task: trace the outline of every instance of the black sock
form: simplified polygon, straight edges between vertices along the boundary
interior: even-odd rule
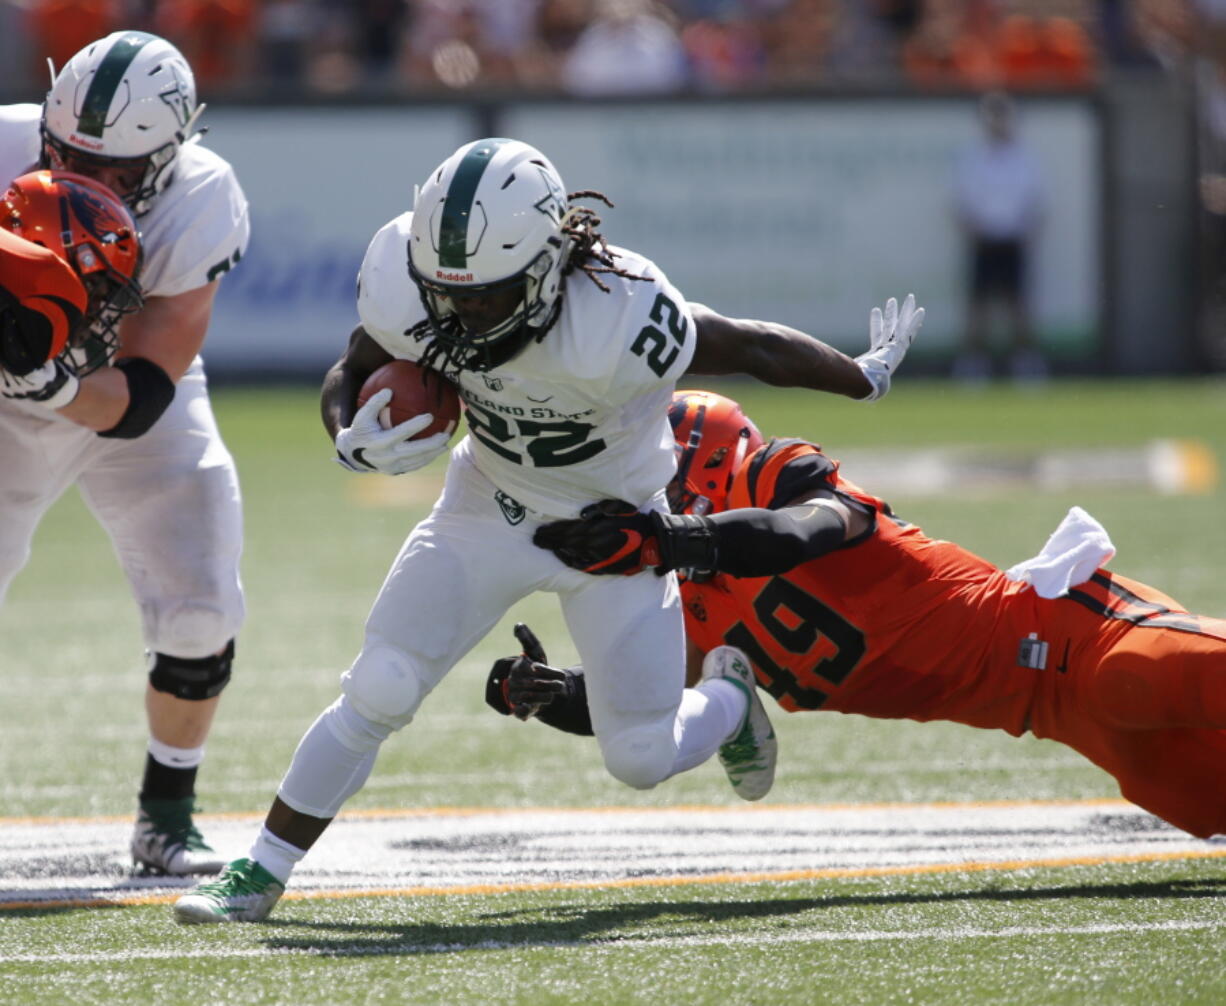
[[[143,780],[139,796],[140,800],[173,800],[193,797],[197,767],[177,768],[166,766],[157,761],[151,754],[147,754]]]

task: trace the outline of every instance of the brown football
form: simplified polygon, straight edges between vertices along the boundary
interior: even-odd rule
[[[396,359],[380,367],[370,374],[360,390],[357,401],[359,409],[376,392],[385,388],[391,388],[394,393],[389,404],[380,412],[379,419],[383,428],[390,428],[423,413],[433,413],[434,421],[412,439],[418,439],[430,436],[441,431],[451,434],[457,427],[461,409],[460,398],[456,386],[431,369],[421,367],[413,361]]]

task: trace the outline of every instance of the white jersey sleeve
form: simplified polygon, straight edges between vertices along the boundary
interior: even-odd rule
[[[366,251],[358,276],[357,308],[362,328],[393,357],[415,360],[420,358],[429,340],[408,335],[408,331],[426,318],[425,310],[408,270],[409,231],[412,218],[412,212],[407,212],[391,220],[375,234]]]
[[[40,141],[39,124],[41,116],[41,105],[24,103],[0,106],[0,188],[6,188],[11,181],[37,167],[40,151]]]
[[[248,203],[229,162],[197,143],[188,142],[180,150],[171,184],[155,199],[151,211],[138,219],[146,256],[140,280],[147,296],[172,296],[209,284],[236,266],[247,249],[250,233]]]
[[[687,302],[653,262],[626,249],[612,248],[617,267],[634,279],[602,274],[601,279],[613,289],[607,294],[582,274],[572,275],[569,281],[574,306],[583,313],[583,327],[590,332],[581,351],[597,367],[602,379],[608,381],[602,393],[610,404],[623,404],[658,388],[662,382],[673,385],[687,369],[696,348],[695,325]],[[571,364],[577,369],[584,369],[578,357]]]

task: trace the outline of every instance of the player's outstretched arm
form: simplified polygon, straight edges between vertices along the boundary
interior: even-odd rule
[[[916,308],[913,295],[908,295],[901,312],[894,298],[888,302],[884,311],[875,308],[870,318],[870,349],[854,359],[815,337],[781,324],[757,320],[728,318],[703,305],[690,303],[697,334],[696,350],[687,373],[713,375],[744,373],[771,385],[809,388],[871,402],[887,392],[890,378],[922,324],[924,311]]]
[[[872,522],[867,512],[827,490],[777,510],[743,507],[708,516],[635,511],[622,501],[605,501],[585,507],[579,518],[545,523],[534,532],[533,543],[554,553],[565,565],[596,575],[612,574],[633,575],[650,566],[661,571],[684,569],[724,572],[737,577],[759,577],[784,573],[807,561],[819,557],[868,532]]]
[[[107,438],[134,439],[148,432],[174,400],[175,387],[200,350],[207,334],[217,283],[212,283],[173,296],[148,298],[140,309],[122,320],[119,351],[111,366],[101,367],[79,380],[66,353],[27,378],[44,383],[35,390],[5,387],[0,394],[34,401],[57,410],[66,418]]]
[[[503,715],[513,715],[522,720],[533,718],[562,731],[588,736],[593,734],[587,703],[585,683],[581,667],[562,669],[549,666],[540,643],[524,623],[516,623],[515,634],[523,649],[521,654],[500,658],[493,664],[487,678],[485,697],[487,705]]]

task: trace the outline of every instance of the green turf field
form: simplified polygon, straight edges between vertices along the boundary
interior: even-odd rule
[[[733,885],[284,902],[267,926],[178,929],[165,906],[0,912],[0,1003],[113,1002],[414,1003],[1214,1003],[1226,1001],[1226,865],[1206,860]],[[442,468],[397,479],[349,474],[331,461],[313,389],[222,389],[213,396],[220,424],[239,465],[246,500],[248,620],[200,777],[200,802],[207,811],[263,811],[307,724],[337,693],[337,677],[357,650],[364,614],[400,541],[433,499]],[[4,700],[0,707],[0,812],[6,817],[128,815],[144,756],[143,674],[137,618],[104,537],[74,494],[52,510],[0,616],[5,651]],[[1137,448],[1158,437],[1198,440],[1226,468],[1226,388],[1216,381],[1057,383],[1042,391],[964,390],[941,383],[899,381],[889,398],[871,406],[741,383],[714,385],[740,398],[765,432],[813,437],[834,455],[872,449],[987,444],[1007,457],[1032,450]],[[593,744],[489,714],[481,699],[491,659],[513,649],[511,621],[532,623],[556,662],[574,658],[550,596],[525,602],[440,685],[412,726],[385,745],[370,782],[349,807],[730,805],[736,802],[714,762],[642,794],[607,779]],[[871,721],[850,715],[777,716],[781,761],[770,802],[808,804],[1116,797],[1110,778],[1059,745],[945,725]],[[1120,454],[1109,486],[951,495],[890,495],[896,512],[1005,566],[1035,553],[1071,504],[1081,505],[1105,523],[1119,551],[1111,567],[1167,591],[1193,610],[1226,617],[1226,487],[1168,496],[1127,475],[1129,454]]]

